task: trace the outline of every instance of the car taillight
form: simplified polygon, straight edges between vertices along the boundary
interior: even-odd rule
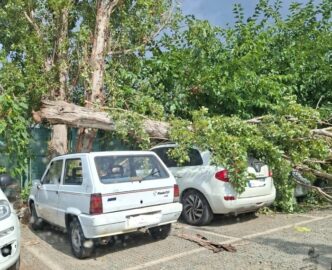
[[[229,182],[228,173],[229,172],[225,169],[220,171],[219,171],[215,174],[215,178],[224,182]]]
[[[90,201],[90,214],[99,214],[103,213],[102,198],[101,194],[99,193],[97,194],[91,194]]]
[[[179,202],[179,188],[177,184],[174,184],[173,193],[173,199],[174,197],[173,201],[175,202]]]
[[[234,197],[236,196],[224,196],[224,200],[228,201],[237,199]]]
[[[268,177],[272,177],[273,175],[273,174],[272,170],[269,170],[268,175]]]

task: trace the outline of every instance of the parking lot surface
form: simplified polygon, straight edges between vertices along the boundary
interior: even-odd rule
[[[21,262],[21,270],[30,270],[49,269],[53,270],[72,269],[121,269],[132,270],[147,269],[151,270],[156,269],[304,269],[332,269],[332,208],[318,211],[318,210],[303,214],[284,214],[262,215],[247,214],[234,217],[217,216],[209,226],[195,227],[179,222],[173,225],[172,233],[166,240],[154,241],[147,233],[139,232],[128,235],[123,239],[119,239],[114,246],[101,246],[97,248],[93,257],[89,259],[79,260],[72,256],[67,235],[49,226],[42,231],[36,232],[31,231],[29,227],[22,225],[22,239]],[[233,245],[237,249],[235,253],[223,251],[215,253],[193,242],[180,238],[180,234],[193,235],[199,234],[214,242]]]

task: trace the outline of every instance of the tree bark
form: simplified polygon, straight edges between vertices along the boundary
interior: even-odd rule
[[[66,99],[67,87],[68,74],[67,51],[68,29],[68,21],[69,11],[66,6],[60,13],[58,20],[59,20],[58,38],[57,55],[57,62],[59,82],[59,88],[52,91],[51,96],[57,100],[62,100],[62,101]],[[51,157],[64,154],[68,152],[67,144],[68,146],[67,126],[63,124],[59,124],[52,127],[52,132],[51,139],[49,143],[49,153]]]
[[[113,9],[117,4],[118,0],[101,0],[97,1],[96,20],[92,49],[90,59],[91,76],[90,81],[90,89],[86,93],[86,100],[92,103],[86,103],[88,108],[91,104],[96,102],[99,104],[103,104],[103,89],[104,77],[105,59],[107,46],[109,38],[109,25],[110,15]]]
[[[112,131],[116,130],[116,125],[109,114],[104,111],[97,111],[92,108],[83,107],[62,101],[57,101],[43,100],[39,111],[33,113],[33,119],[38,123],[47,122],[53,125],[64,124],[71,127],[97,129]],[[169,123],[148,119],[143,119],[143,127],[150,137],[167,140],[170,127]]]
[[[297,165],[297,169],[301,171],[308,172],[310,172],[316,176],[316,177],[323,178],[327,180],[332,183],[332,174],[331,174],[317,170],[310,168],[307,166],[303,165],[299,165],[298,167]]]
[[[90,107],[94,104],[99,105],[103,105],[104,101],[103,88],[104,79],[105,59],[108,41],[109,41],[109,25],[110,15],[113,9],[117,4],[119,0],[99,0],[96,4],[96,19],[92,50],[90,60],[91,75],[89,88],[85,94],[86,100],[88,101],[85,105],[86,107]],[[93,145],[93,141],[97,133],[96,130],[81,128],[78,132],[78,138],[76,148],[76,152],[87,152],[91,151]]]

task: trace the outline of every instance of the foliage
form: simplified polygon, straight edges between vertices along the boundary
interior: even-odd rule
[[[197,146],[203,149],[209,149],[213,154],[213,162],[216,164],[223,164],[229,171],[230,180],[234,185],[239,193],[243,192],[247,184],[248,177],[246,173],[248,154],[251,154],[259,158],[272,167],[274,174],[274,178],[277,189],[277,206],[282,209],[291,212],[294,210],[294,204],[293,195],[295,183],[289,177],[292,168],[300,164],[305,160],[312,159],[322,160],[328,156],[329,148],[324,139],[312,136],[311,129],[316,127],[319,117],[317,111],[302,106],[293,101],[289,100],[287,106],[275,106],[273,113],[264,116],[259,125],[255,125],[247,123],[237,117],[215,116],[209,116],[206,108],[193,113],[192,122],[177,119],[172,122],[172,126],[171,139],[181,145],[173,154],[181,161],[188,158],[186,155],[188,147]],[[319,165],[315,165],[317,169],[322,169]]]
[[[10,167],[9,172],[16,176],[20,175],[25,169],[27,162],[29,138],[28,127],[29,121],[27,117],[27,109],[26,100],[23,98],[18,98],[11,96],[7,94],[2,94],[4,95],[0,95],[0,137],[5,145],[0,149],[0,153],[4,154],[8,154],[9,159],[10,163]]]
[[[32,182],[29,182],[25,187],[21,189],[20,198],[24,201],[22,202],[27,202],[29,197],[32,186]]]
[[[151,118],[171,122],[170,139],[181,145],[173,154],[181,160],[187,159],[186,150],[193,145],[212,151],[215,164],[224,164],[229,170],[231,179],[239,193],[245,188],[247,179],[246,172],[248,154],[252,154],[270,164],[274,171],[274,177],[278,192],[277,206],[286,211],[294,211],[293,190],[294,184],[288,176],[292,168],[304,163],[311,168],[332,173],[330,164],[313,163],[307,164],[308,160],[323,160],[328,154],[332,142],[313,135],[312,129],[324,127],[323,122],[331,124],[332,84],[332,42],[331,21],[332,1],[324,0],[316,4],[312,0],[304,5],[293,3],[290,7],[288,17],[283,17],[281,13],[281,1],[260,0],[252,16],[245,19],[240,5],[234,5],[235,25],[225,28],[215,27],[192,16],[182,16],[172,0],[125,0],[119,2],[111,15],[109,33],[110,38],[106,53],[102,110],[108,111],[116,123],[116,134],[122,139],[136,147],[146,149],[153,140],[145,133],[142,119]],[[12,0],[3,0],[0,5],[0,136],[4,137],[6,148],[1,151],[10,155],[17,174],[22,172],[27,156],[29,116],[33,109],[38,109],[42,98],[56,99],[56,90],[60,88],[59,73],[62,63],[68,67],[66,100],[84,106],[86,94],[90,89],[90,59],[96,22],[96,1],[65,1],[43,0],[34,1]],[[61,44],[57,41],[62,22],[61,15],[64,8],[69,10],[68,38]],[[249,124],[248,119],[262,116],[258,125]],[[64,61],[57,62],[57,54],[60,50],[64,55]]]
[[[290,13],[286,19],[282,19],[279,1],[275,1],[275,6],[266,1],[260,1],[255,10],[254,14],[244,22],[239,5],[235,10],[235,16],[239,18],[234,27],[224,29],[212,26],[206,21],[201,21],[190,16],[184,17],[179,26],[163,36],[151,50],[152,57],[144,59],[141,71],[144,76],[135,80],[135,88],[159,100],[164,106],[166,113],[186,118],[190,118],[192,110],[197,110],[203,106],[209,108],[209,114],[237,115],[242,118],[249,118],[267,113],[273,110],[274,105],[284,101],[283,96],[296,95],[298,103],[315,107],[331,104],[332,98],[330,90],[332,86],[331,67],[331,39],[331,14],[332,6],[330,1],[323,1],[316,6],[311,2],[304,6],[293,4],[290,9]]]

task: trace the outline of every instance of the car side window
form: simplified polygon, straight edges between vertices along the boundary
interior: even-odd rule
[[[203,161],[200,152],[196,149],[193,148],[189,149],[189,154],[188,152],[189,157],[189,161],[186,161],[185,163],[178,165],[176,160],[170,157],[169,152],[169,150],[173,149],[173,147],[163,147],[161,148],[153,149],[154,152],[160,157],[167,167],[173,167],[192,166],[198,166],[203,164]]]
[[[51,163],[49,168],[43,180],[43,184],[56,184],[60,183],[62,170],[63,160],[56,160]]]
[[[162,148],[158,148],[151,150],[154,152],[155,152],[164,163],[167,167],[176,167],[178,166],[176,161],[169,156],[168,151],[174,148],[172,147],[164,147]]]
[[[185,165],[183,166],[198,166],[203,164],[203,162],[200,152],[196,149],[191,148],[189,151],[189,157],[190,161],[185,163],[187,164]]]
[[[83,173],[82,162],[80,158],[75,158],[77,159],[67,159],[65,162],[65,174],[63,184],[66,185],[82,185],[83,181]]]

